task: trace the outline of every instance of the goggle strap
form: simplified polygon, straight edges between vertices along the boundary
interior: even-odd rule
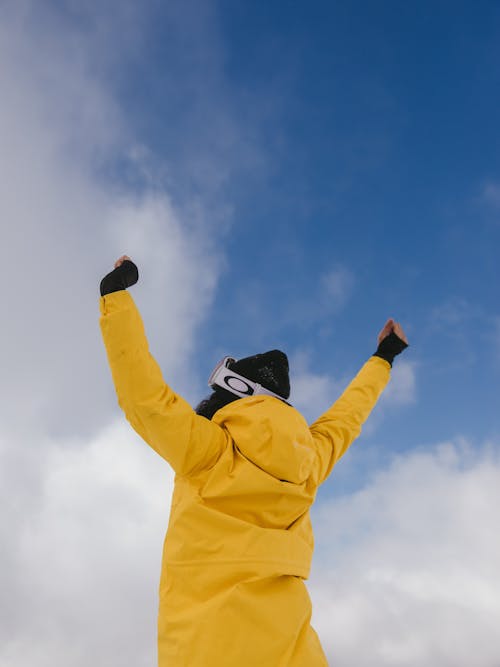
[[[219,363],[214,370],[211,375],[208,383],[210,387],[218,386],[240,397],[245,397],[257,395],[268,395],[276,398],[282,401],[286,402],[285,398],[263,387],[259,383],[254,382],[243,376],[227,368],[226,364],[234,359],[227,357]]]

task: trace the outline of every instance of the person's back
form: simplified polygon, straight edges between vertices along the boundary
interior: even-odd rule
[[[195,410],[169,388],[149,351],[140,314],[126,288],[138,280],[137,268],[126,258],[121,258],[101,284],[101,327],[120,405],[134,428],[176,470],[175,485],[163,555],[158,626],[159,667],[227,667],[231,666],[290,667],[320,667],[328,664],[316,633],[310,625],[311,603],[304,581],[309,575],[314,544],[309,512],[318,488],[357,435],[389,379],[392,358],[406,346],[401,328],[390,320],[380,335],[378,352],[369,359],[338,401],[310,427],[298,411],[286,402],[289,393],[288,364],[285,354],[275,351],[226,364],[225,382],[214,383],[212,396]],[[269,362],[278,363],[276,377],[269,376]]]

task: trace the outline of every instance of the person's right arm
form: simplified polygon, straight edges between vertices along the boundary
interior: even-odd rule
[[[366,362],[338,400],[316,421],[310,427],[316,452],[316,481],[318,485],[326,480],[335,464],[345,453],[352,443],[361,433],[362,426],[375,406],[380,396],[390,379],[390,371],[395,356],[408,346],[406,337],[399,324],[389,319],[378,336],[378,348],[372,357]]]

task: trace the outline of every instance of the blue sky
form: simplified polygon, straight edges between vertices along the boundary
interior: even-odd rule
[[[498,249],[500,238],[500,179],[498,109],[500,105],[500,6],[496,3],[231,2],[219,0],[49,2],[13,1],[4,3],[0,25],[0,241],[4,253],[0,294],[5,316],[1,329],[0,512],[2,619],[0,626],[0,662],[4,667],[105,664],[140,667],[154,665],[158,575],[173,482],[172,470],[134,434],[118,408],[98,326],[98,284],[118,256],[128,253],[139,265],[140,281],[133,289],[153,351],[169,383],[194,404],[208,392],[207,376],[223,355],[244,356],[278,347],[289,353],[292,371],[292,401],[311,421],[330,405],[376,347],[376,336],[389,315],[401,321],[411,345],[394,363],[393,379],[361,435],[320,491],[312,513],[317,544],[309,586],[314,608],[313,620],[330,661],[339,667],[447,667],[496,667],[500,650],[497,628],[500,611],[500,538],[496,508],[500,501],[500,429],[499,425],[500,329]]]
[[[158,158],[170,163],[172,191],[179,200],[201,195],[218,207],[230,206],[229,227],[214,235],[224,251],[227,262],[217,286],[214,304],[199,334],[196,351],[201,369],[207,372],[220,351],[243,355],[279,345],[290,353],[306,346],[314,372],[348,376],[373,349],[374,337],[388,315],[400,319],[412,342],[404,359],[416,363],[418,402],[389,418],[384,437],[397,451],[460,432],[481,439],[498,434],[498,277],[497,247],[500,233],[498,191],[498,49],[499,9],[495,3],[419,5],[315,2],[307,5],[274,3],[219,3],[196,14],[197,2],[173,19],[158,8],[152,11],[149,37],[118,86],[120,98],[139,137]],[[324,277],[340,268],[354,279],[344,299],[325,294]],[[205,172],[189,169],[193,155],[204,162],[214,159],[215,179],[207,183]],[[167,31],[174,22],[175,35]]]

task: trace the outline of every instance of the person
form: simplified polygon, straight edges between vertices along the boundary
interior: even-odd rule
[[[329,664],[311,622],[312,604],[304,582],[309,576],[313,551],[313,534],[309,511],[319,487],[355,439],[390,378],[391,362],[409,344],[400,324],[389,318],[378,337],[378,347],[337,401],[311,427],[288,401],[290,391],[288,359],[279,349],[237,360],[227,357],[215,369],[210,378],[212,393],[194,409],[164,381],[161,370],[150,352],[141,316],[127,288],[138,282],[138,267],[125,254],[116,261],[115,268],[100,281],[100,326],[119,404],[133,428],[176,471],[169,522],[164,543],[159,593],[158,634],[158,667],[323,667]]]

